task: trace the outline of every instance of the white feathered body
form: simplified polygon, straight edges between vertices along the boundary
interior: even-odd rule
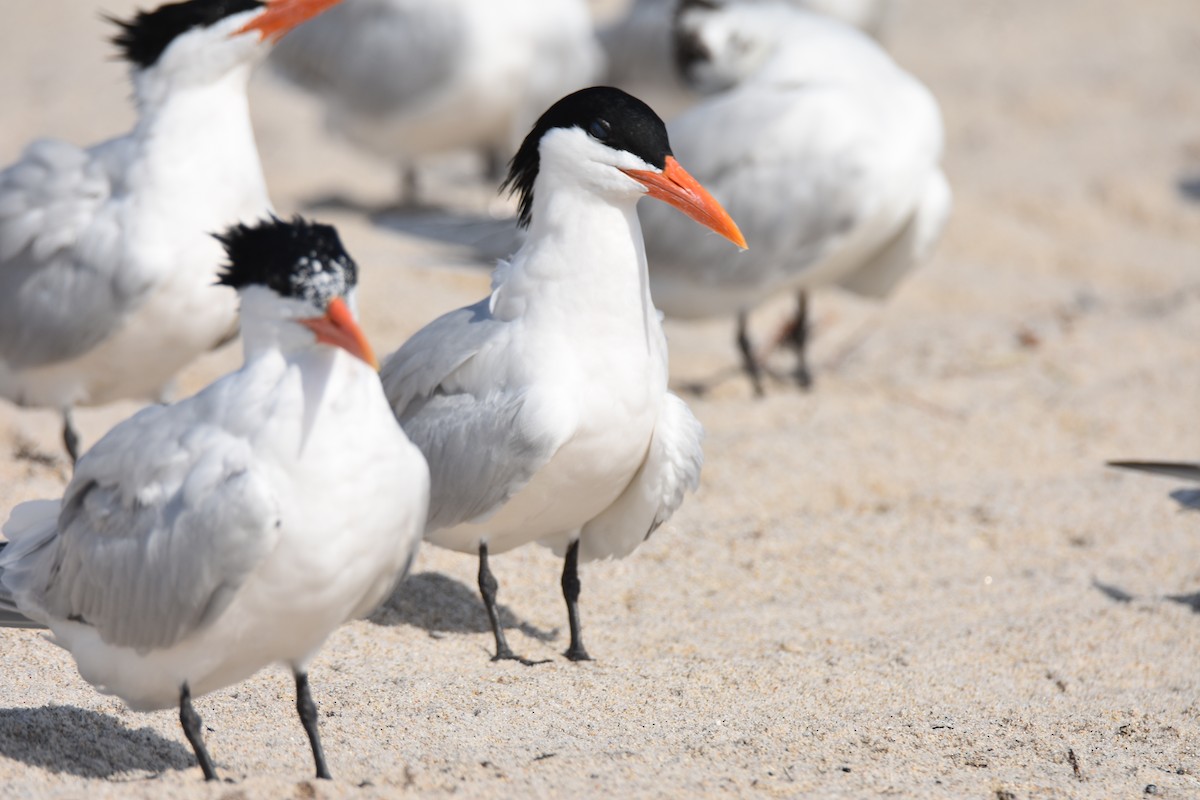
[[[428,542],[473,554],[483,541],[494,554],[537,540],[560,552],[578,538],[580,560],[626,556],[679,507],[685,492],[697,488],[702,460],[700,426],[682,401],[667,391],[667,349],[662,327],[649,296],[644,249],[635,209],[636,197],[618,203],[559,178],[542,144],[543,170],[538,180],[529,240],[512,260],[497,267],[492,296],[478,305],[446,316],[419,332],[384,364],[384,384],[402,425],[429,460],[433,481]]]
[[[763,62],[746,75],[735,74],[743,65],[733,63],[725,76],[719,57],[707,77],[739,82],[673,119],[668,126],[676,154],[737,220],[751,249],[738,255],[714,237],[695,237],[681,219],[654,205],[644,206],[642,216],[648,247],[651,287],[655,302],[669,316],[689,318],[727,314],[752,308],[777,292],[837,285],[871,297],[884,297],[910,269],[928,255],[950,210],[950,190],[940,167],[944,131],[938,105],[927,88],[902,70],[869,38],[835,22],[784,7],[740,11],[757,15],[761,38],[778,39]],[[711,32],[716,42],[737,39],[714,20]]]
[[[297,30],[277,47],[270,60],[296,83],[321,95],[328,105],[328,124],[357,144],[381,156],[405,162],[422,156],[464,149],[479,149],[506,157],[516,150],[521,138],[545,107],[566,93],[591,83],[600,72],[603,59],[585,0],[437,0],[349,0]]]
[[[241,370],[174,406],[147,408],[109,433],[80,462],[64,501],[26,503],[18,507],[3,532],[13,541],[4,555],[3,580],[24,613],[50,626],[58,642],[73,653],[83,678],[140,711],[175,706],[184,681],[196,696],[234,683],[277,660],[302,669],[332,630],[345,621],[367,613],[383,600],[410,563],[425,523],[429,477],[423,458],[395,423],[374,371],[345,352],[319,348],[288,360],[276,350],[258,354]],[[89,551],[91,574],[75,573],[69,601],[84,622],[63,618],[40,590],[55,561],[70,565],[76,548]],[[143,534],[131,538],[102,529],[108,520],[129,522],[126,534],[137,532],[142,508],[162,509]],[[80,504],[93,529],[59,531],[60,520],[70,520],[72,504]],[[152,560],[158,567],[153,580],[133,574]],[[187,597],[194,585],[212,596]],[[121,556],[121,547],[143,554]]]
[[[533,540],[573,532],[611,506],[628,485],[645,458],[666,392],[666,342],[644,286],[644,254],[629,232],[637,232],[636,219],[620,218],[621,210],[609,206],[594,211],[615,218],[596,228],[604,231],[610,225],[622,234],[569,251],[568,243],[589,241],[584,227],[594,217],[565,211],[553,239],[531,259],[510,264],[492,299],[493,314],[510,323],[506,346],[495,351],[496,359],[477,359],[463,370],[462,380],[468,384],[501,373],[501,383],[537,385],[530,417],[565,434],[563,444],[520,492],[486,519],[432,532],[428,539],[439,545],[473,553],[484,539],[492,552],[501,552]],[[637,271],[614,268],[621,261],[637,265]]]
[[[245,90],[250,66],[245,64],[214,84],[168,93],[145,108],[133,132],[85,151],[61,142],[42,140],[28,147],[21,161],[0,174],[0,281],[8,293],[0,307],[16,306],[20,324],[1,330],[6,341],[0,345],[0,395],[24,405],[60,407],[106,403],[120,398],[155,399],[182,366],[236,333],[236,295],[231,289],[214,289],[222,248],[210,235],[237,221],[261,220],[271,208],[251,128]]]
[[[623,17],[600,31],[600,36],[608,61],[608,80],[615,85],[632,86],[661,91],[665,90],[684,97],[684,91],[675,74],[672,22],[680,0],[634,0]],[[886,28],[891,14],[891,0],[778,0],[797,8],[826,15],[878,38]],[[767,2],[771,0],[727,0],[726,4]]]

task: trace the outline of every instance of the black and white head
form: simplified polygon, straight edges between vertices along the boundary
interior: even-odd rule
[[[541,116],[512,160],[503,188],[518,196],[520,225],[529,226],[533,220],[535,191],[550,191],[568,183],[614,200],[638,198],[646,194],[669,203],[697,221],[745,248],[744,238],[722,207],[682,168],[672,154],[665,124],[649,106],[623,91],[610,87],[591,87],[563,97]]]
[[[289,222],[274,217],[251,226],[239,224],[216,237],[224,246],[229,261],[217,282],[237,289],[241,299],[243,335],[265,328],[275,331],[268,337],[273,341],[299,347],[321,344],[339,347],[376,368],[377,364],[373,351],[355,320],[354,295],[357,282],[357,266],[344,249],[336,230],[332,226],[306,221],[298,216]]]
[[[154,73],[174,85],[204,84],[217,80],[237,68],[251,65],[265,54],[273,42],[298,25],[336,4],[341,0],[183,0],[165,4],[151,11],[139,11],[128,21],[110,18],[121,30],[112,38],[123,58],[130,63],[136,74]]]
[[[672,39],[676,66],[679,74],[685,83],[702,92],[715,92],[734,86],[756,71],[774,51],[789,17],[799,13],[794,7],[778,0],[680,0],[674,19]]]

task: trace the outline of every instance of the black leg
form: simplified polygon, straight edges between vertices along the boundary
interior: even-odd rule
[[[567,606],[570,631],[570,645],[565,654],[568,659],[574,661],[588,661],[592,660],[582,642],[578,605],[581,584],[578,574],[578,556],[579,540],[575,540],[567,550],[561,582],[563,593]]]
[[[217,774],[203,741],[201,719],[192,706],[189,686],[185,683],[181,688],[180,701],[180,719],[185,735],[192,747],[202,770],[206,781],[217,781]]]
[[[492,656],[492,661],[507,660],[515,660],[527,666],[547,663],[547,660],[533,661],[516,655],[510,648],[504,635],[496,605],[496,598],[498,587],[498,583],[488,567],[488,550],[486,542],[479,545],[479,562],[478,581],[479,587],[494,635],[496,644],[496,655]]]
[[[504,635],[496,605],[496,598],[498,587],[498,583],[488,567],[488,548],[486,543],[480,543],[479,548],[479,559],[478,584],[494,635],[496,646],[496,653],[491,660],[511,660],[517,658],[508,645]]]
[[[71,408],[68,407],[63,409],[62,413],[63,419],[63,440],[65,447],[73,465],[78,462],[80,441],[79,436],[74,426]]]
[[[296,687],[296,708],[311,745],[316,769],[316,777],[320,779],[331,779],[319,737],[317,708],[311,696],[307,673],[294,671]]]
[[[810,329],[808,314],[808,299],[806,291],[799,291],[797,298],[797,311],[795,319],[790,329],[787,341],[796,352],[798,362],[794,374],[795,380],[801,388],[806,390],[811,389],[813,382],[807,359],[807,346]]]
[[[747,331],[748,315],[744,310],[738,313],[736,341],[742,357],[743,367],[751,381],[755,395],[759,397],[764,396],[760,363],[754,353],[752,344]]]

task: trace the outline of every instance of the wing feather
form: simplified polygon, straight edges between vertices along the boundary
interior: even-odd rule
[[[228,605],[237,590],[275,544],[279,512],[275,498],[256,469],[249,441],[211,425],[197,427],[182,404],[172,407],[150,407],[116,428],[82,459],[60,508],[26,503],[18,506],[3,532],[13,542],[0,559],[5,587],[15,596],[21,608],[40,620],[65,619],[95,626],[104,642],[143,650],[169,646],[208,624]]]
[[[108,167],[109,158],[124,146],[120,139],[87,151],[56,140],[40,140],[28,146],[20,161],[0,173],[0,358],[13,368],[37,367],[83,354],[112,333],[150,288],[139,276],[122,275],[118,212],[113,206],[114,185]]]
[[[387,396],[404,431],[425,456],[431,472],[430,507],[427,532],[487,516],[517,493],[552,456],[573,431],[573,421],[551,411],[559,407],[535,391],[506,389],[500,371],[472,370],[474,360],[493,364],[505,354],[506,325],[490,315],[488,299],[445,315],[422,329],[386,361],[381,372]],[[492,381],[477,377],[483,374],[492,375]]]
[[[337,6],[292,32],[276,46],[270,57],[272,66],[293,83],[328,98],[339,108],[365,115],[385,115],[421,101],[446,82],[459,65],[467,42],[460,10],[451,5],[405,0],[358,0]]]
[[[626,556],[673,515],[681,505],[687,492],[697,490],[703,463],[703,428],[686,404],[674,394],[667,393],[645,461],[625,491],[611,506],[583,527],[580,537],[580,557],[585,560]]]

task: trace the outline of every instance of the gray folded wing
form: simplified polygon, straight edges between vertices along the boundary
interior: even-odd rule
[[[43,626],[31,620],[18,609],[13,598],[4,590],[2,577],[0,577],[0,627],[25,628],[39,628]],[[8,543],[0,541],[0,558],[4,557],[3,552]],[[0,576],[2,576],[4,570],[0,569]]]
[[[505,324],[492,318],[486,301],[447,314],[423,328],[385,362],[381,372],[386,393],[407,436],[424,453],[432,475],[427,532],[473,520],[492,512],[523,488],[569,436],[573,423],[553,412],[554,404],[535,390],[505,387],[501,362],[506,352]]]
[[[349,0],[294,30],[275,47],[269,59],[273,67],[291,82],[327,98],[338,107],[366,115],[383,115],[421,101],[453,75],[467,44],[460,11],[453,4],[444,8],[438,3],[391,0]]]
[[[14,368],[34,367],[64,360],[86,352],[118,328],[131,308],[135,307],[149,287],[137,276],[121,270],[122,253],[120,211],[111,201],[114,189],[104,156],[123,146],[119,140],[89,152],[59,141],[42,140],[29,145],[19,162],[0,172],[0,358]]]
[[[187,415],[188,405],[148,408],[114,430],[80,461],[57,518],[46,530],[15,536],[0,561],[5,585],[23,610],[40,610],[34,616],[75,621],[95,627],[106,643],[144,650],[169,647],[217,618],[249,575],[276,543],[280,514],[276,500],[255,468],[248,441],[214,427],[199,425]]]

